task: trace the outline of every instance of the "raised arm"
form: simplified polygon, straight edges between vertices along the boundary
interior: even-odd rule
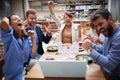
[[[53,1],[48,1],[48,7],[51,14],[51,15],[55,15],[53,9]]]
[[[48,1],[48,7],[52,17],[56,22],[56,23],[58,26],[59,28],[60,26],[60,21],[57,19],[53,10],[53,1]]]
[[[9,19],[6,17],[5,17],[1,20],[0,24],[0,28],[3,30],[8,30],[9,26],[10,26],[9,23]]]
[[[28,34],[32,39],[32,54],[35,58],[36,54],[36,35],[35,37],[34,31],[30,30],[29,29]]]

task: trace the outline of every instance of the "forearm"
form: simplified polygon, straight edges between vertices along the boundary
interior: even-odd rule
[[[48,6],[49,10],[51,14],[51,15],[55,15],[52,7],[50,6]]]
[[[94,62],[99,65],[103,68],[107,69],[108,70],[114,70],[115,68],[119,63],[117,62],[120,62],[116,60],[112,60],[114,59],[112,58],[116,56],[105,56],[93,49],[90,54],[92,57]]]
[[[55,21],[58,27],[60,27],[60,23],[58,19],[56,18],[53,8],[53,2],[51,1],[48,2],[48,7],[52,17]]]
[[[102,54],[103,52],[102,53],[103,49],[103,46],[101,45],[97,45],[94,43],[91,44],[91,45],[93,49],[94,49]]]
[[[32,37],[32,54],[35,58],[36,54],[36,37]]]

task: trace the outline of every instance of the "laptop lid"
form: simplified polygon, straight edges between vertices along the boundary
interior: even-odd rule
[[[41,60],[39,61],[40,65],[40,66],[45,77],[73,77],[84,78],[86,74],[87,64],[87,62],[86,61],[72,60]]]

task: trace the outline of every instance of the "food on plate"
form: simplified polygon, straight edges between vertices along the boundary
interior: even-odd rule
[[[55,52],[59,50],[58,49],[57,46],[48,46],[47,49],[47,51],[51,52]]]

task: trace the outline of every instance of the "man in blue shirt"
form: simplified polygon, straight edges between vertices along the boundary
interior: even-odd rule
[[[29,30],[27,34],[27,32],[25,32],[24,27],[22,24],[22,20],[18,15],[14,14],[12,14],[9,18],[9,19],[5,17],[5,18],[2,19],[0,24],[1,34],[1,38],[4,45],[4,59],[3,72],[5,75],[6,80],[22,80],[23,76],[22,75],[24,69],[23,64],[28,61],[30,55],[31,56],[35,56],[36,54],[36,38],[34,34],[34,32]],[[29,39],[29,38],[31,38],[31,44]]]
[[[109,79],[110,80],[120,80],[120,27],[117,25],[116,24],[113,19],[111,14],[107,9],[101,8],[99,9],[92,15],[92,19],[91,20],[95,27],[99,28],[100,32],[104,34],[105,36],[105,40],[103,45],[102,46],[94,44],[93,42],[92,44],[90,40],[85,40],[83,43],[83,45],[84,49],[88,50],[89,49],[91,51],[90,54],[93,58],[94,62],[99,65],[100,65],[100,67],[104,70],[107,75]]]
[[[27,29],[31,29],[34,30],[36,37],[36,43],[37,51],[36,58],[40,58],[40,57],[44,52],[42,44],[42,42],[49,43],[49,42],[52,37],[51,30],[51,26],[49,26],[45,27],[46,33],[46,34],[45,36],[40,27],[41,26],[36,25],[37,21],[37,15],[35,10],[34,9],[30,9],[26,11],[26,18],[27,26],[26,24]]]
[[[49,42],[52,37],[52,35],[51,30],[52,30],[50,25],[46,27],[45,26],[46,34],[47,35],[44,34],[40,27],[41,26],[36,25],[37,21],[37,15],[35,10],[34,9],[30,9],[26,11],[26,22],[25,20],[26,26],[26,30],[30,30],[28,29],[33,30],[34,30],[36,37],[36,49],[37,47],[36,51],[37,53],[36,54],[36,58],[30,58],[30,61],[28,61],[27,66],[28,64],[27,68],[28,72],[37,61],[37,59],[39,59],[44,52],[42,42],[43,44],[43,42],[47,44],[48,42],[49,44]]]

